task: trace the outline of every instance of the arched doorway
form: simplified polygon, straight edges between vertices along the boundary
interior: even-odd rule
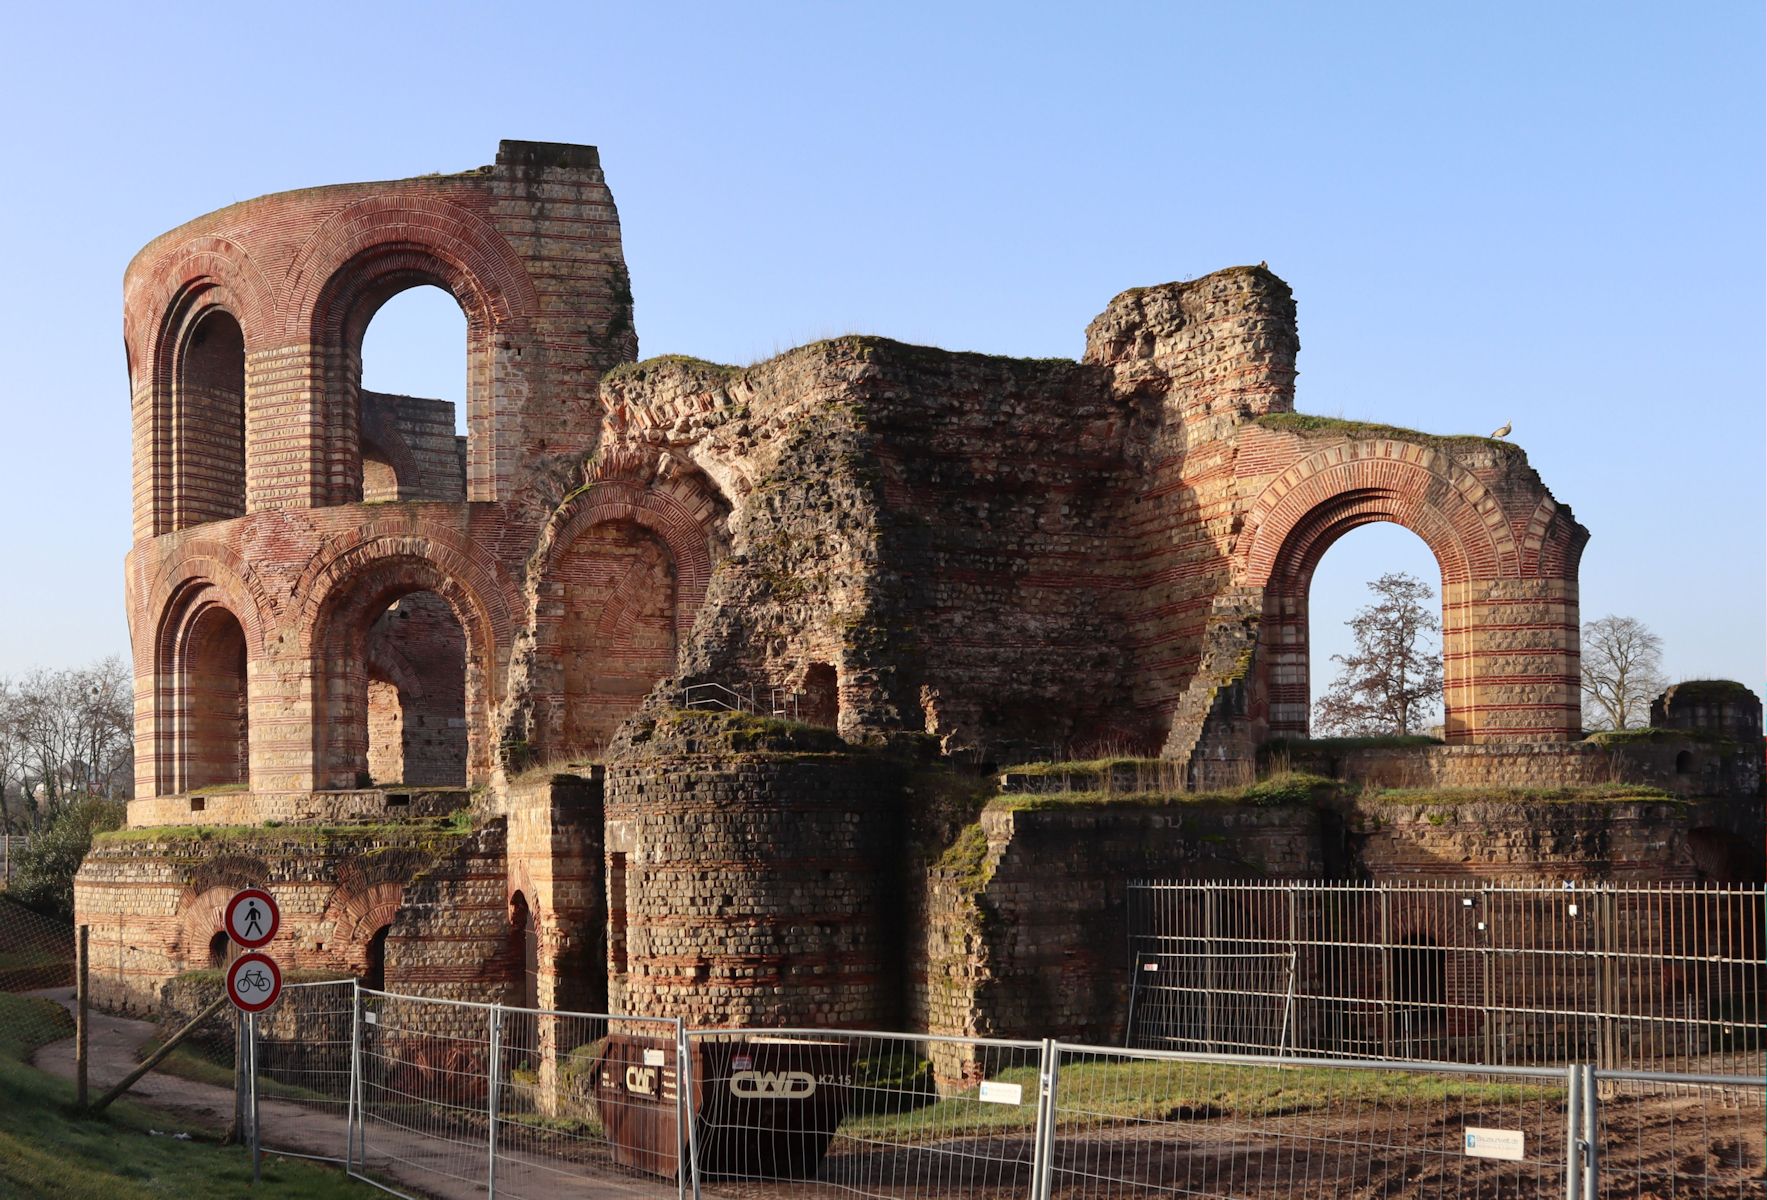
[[[382,925],[377,928],[368,941],[365,952],[365,963],[362,979],[362,986],[373,990],[384,991],[386,986],[386,948],[390,925]]]

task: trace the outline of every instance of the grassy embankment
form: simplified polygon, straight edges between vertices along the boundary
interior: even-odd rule
[[[309,1200],[380,1195],[372,1188],[348,1179],[336,1170],[265,1155],[260,1185],[252,1189],[246,1149],[218,1145],[210,1134],[193,1132],[189,1141],[174,1137],[179,1122],[122,1099],[97,1117],[73,1112],[73,1084],[39,1072],[27,1064],[33,1049],[72,1034],[72,1018],[55,1002],[0,993],[0,1197],[40,1197],[58,1200],[145,1200],[171,1196],[184,1200],[232,1200],[248,1194],[281,1200]]]

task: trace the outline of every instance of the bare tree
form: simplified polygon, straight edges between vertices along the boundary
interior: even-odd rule
[[[130,675],[121,660],[111,657],[82,668],[36,671],[16,682],[0,681],[0,819],[10,833],[37,829],[68,801],[88,797],[115,798],[128,796],[132,767],[132,708]]]
[[[1588,729],[1615,730],[1647,725],[1651,701],[1668,686],[1661,665],[1662,640],[1638,618],[1609,615],[1583,625],[1581,639],[1582,686],[1584,698],[1584,722]]]
[[[1441,630],[1433,605],[1434,593],[1424,582],[1404,572],[1388,573],[1367,585],[1378,600],[1358,611],[1348,623],[1357,647],[1352,654],[1331,656],[1341,669],[1337,678],[1315,706],[1315,721],[1320,733],[1331,737],[1418,733],[1443,691],[1442,659],[1434,638]]]

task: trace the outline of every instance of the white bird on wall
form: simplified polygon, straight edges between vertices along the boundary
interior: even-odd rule
[[[1496,430],[1489,436],[1493,439],[1502,439],[1507,437],[1510,433],[1512,429],[1512,424],[1507,422]]]

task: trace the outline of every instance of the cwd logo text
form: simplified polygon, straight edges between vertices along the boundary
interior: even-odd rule
[[[812,1095],[816,1089],[816,1080],[808,1073],[799,1071],[777,1072],[764,1072],[748,1070],[736,1072],[731,1078],[730,1087],[733,1094],[741,1098],[801,1099]]]

